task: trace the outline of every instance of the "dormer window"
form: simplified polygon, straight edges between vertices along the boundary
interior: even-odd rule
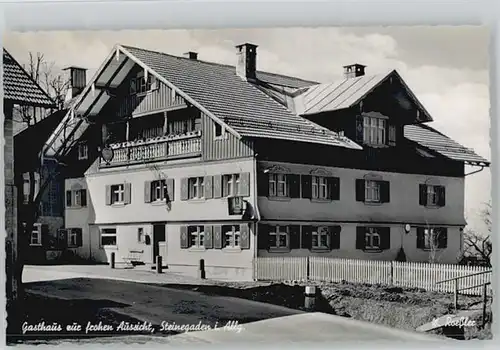
[[[384,118],[369,116],[363,116],[363,142],[368,145],[372,145],[376,146],[385,145],[386,143],[386,126],[387,120]]]
[[[147,74],[147,78],[144,77],[144,71],[141,70],[137,75],[130,80],[130,94],[141,94],[146,93],[155,89],[157,84],[156,82],[156,78],[151,75],[152,74]]]

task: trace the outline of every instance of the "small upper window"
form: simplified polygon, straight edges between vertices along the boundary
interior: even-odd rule
[[[88,147],[87,143],[80,143],[78,146],[78,160],[84,160],[88,159]]]
[[[215,124],[214,129],[214,133],[216,138],[221,137],[224,135],[224,130],[222,126],[220,124],[216,123]]]

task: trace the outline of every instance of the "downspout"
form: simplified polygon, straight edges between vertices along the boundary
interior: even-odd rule
[[[257,180],[258,176],[257,171],[257,155],[259,154],[254,154],[253,165],[253,170],[254,178],[253,185],[254,207],[255,211],[254,224],[254,232],[255,236],[254,243],[253,269],[252,273],[254,282],[256,279],[256,268],[258,249],[258,223],[260,220],[260,215],[258,207],[258,201]]]

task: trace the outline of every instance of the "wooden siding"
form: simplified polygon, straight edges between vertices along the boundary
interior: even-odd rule
[[[118,117],[123,117],[134,116],[149,113],[159,112],[170,108],[174,109],[179,108],[186,107],[186,101],[180,96],[176,94],[173,96],[172,90],[167,86],[160,82],[156,83],[160,86],[158,88],[147,93],[130,95],[128,91],[129,85],[129,78],[124,81],[124,82],[120,88],[120,92],[123,96],[118,105],[116,112]]]
[[[229,132],[227,130],[224,137],[220,139],[215,139],[214,130],[214,121],[208,116],[202,113],[202,158],[204,161],[215,160],[229,159],[233,158],[248,157],[253,155],[253,143],[249,140],[240,140]]]

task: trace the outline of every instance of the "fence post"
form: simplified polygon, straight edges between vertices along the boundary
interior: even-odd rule
[[[305,294],[304,307],[307,311],[314,311],[316,306],[316,293],[317,295],[316,288],[313,286],[306,286],[304,296]]]
[[[454,281],[454,307],[456,312],[458,309],[458,297],[459,289],[458,285],[458,281],[460,280],[456,279]]]
[[[394,285],[394,262],[392,261],[390,261],[391,265],[390,266],[390,271],[391,285]]]
[[[159,254],[156,258],[156,272],[160,274],[162,273],[162,256],[160,255]]]
[[[115,252],[112,252],[111,255],[110,261],[110,265],[111,269],[114,269],[115,267]]]
[[[486,324],[487,303],[487,285],[486,282],[483,286],[483,295],[482,320],[482,328],[484,328]]]

